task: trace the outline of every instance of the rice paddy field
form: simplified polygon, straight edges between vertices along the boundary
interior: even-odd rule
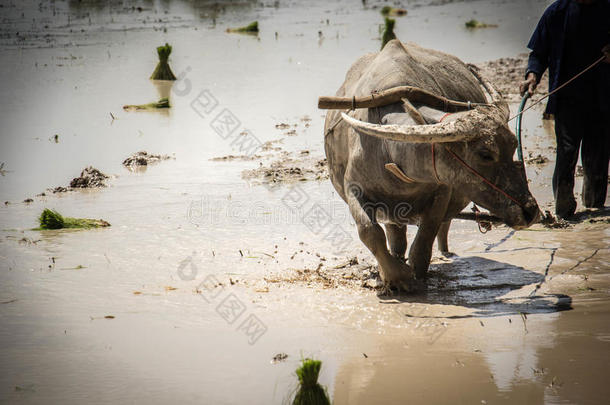
[[[607,380],[610,361],[610,229],[607,215],[585,216],[563,228],[532,227],[518,232],[501,225],[482,235],[474,222],[454,220],[449,236],[450,258],[434,249],[428,290],[418,294],[386,296],[375,290],[376,261],[360,241],[346,206],[325,175],[323,139],[324,111],[316,109],[318,96],[335,94],[351,64],[364,53],[377,51],[381,46],[384,1],[193,1],[186,0],[108,1],[0,1],[0,76],[0,382],[0,403],[120,404],[290,404],[300,388],[296,371],[306,357],[321,361],[318,382],[334,404],[603,404],[610,396]],[[447,52],[473,64],[519,57],[549,0],[488,1],[410,0],[389,4],[407,13],[393,16],[398,39]],[[553,210],[550,182],[554,163],[553,121],[542,121],[542,104],[524,114],[525,156],[541,159],[526,166],[531,190],[543,210]],[[314,206],[327,212],[329,228],[345,232],[339,247],[305,219]],[[172,45],[168,63],[177,81],[151,81],[164,45]],[[43,210],[50,223],[73,223],[102,220],[110,226],[37,230]],[[520,78],[520,68],[508,61],[505,70]],[[256,21],[258,32],[236,32]],[[409,227],[410,242],[417,227]]]

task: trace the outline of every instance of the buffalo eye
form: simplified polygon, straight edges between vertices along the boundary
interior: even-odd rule
[[[482,151],[478,151],[477,156],[484,162],[491,162],[495,161],[495,157],[493,153],[491,151],[487,150],[480,150]]]

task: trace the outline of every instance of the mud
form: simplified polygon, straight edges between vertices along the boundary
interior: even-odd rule
[[[82,170],[81,175],[75,178],[70,181],[70,188],[100,188],[107,187],[106,180],[111,177],[103,173],[97,169],[91,166],[89,166]],[[64,189],[59,189],[57,188],[52,191],[56,192],[60,192]]]
[[[527,67],[528,53],[523,53],[513,57],[505,57],[481,63],[476,64],[481,70],[483,75],[493,83],[507,101],[518,102],[521,98],[519,91],[519,83],[525,79],[524,75]],[[543,76],[537,88],[537,94],[545,94],[548,90],[548,71]],[[534,94],[534,98],[538,97]]]
[[[158,163],[162,161],[172,159],[172,156],[155,154],[150,154],[145,151],[140,151],[133,154],[127,158],[122,162],[122,165],[128,168],[135,168],[141,166],[145,166]]]
[[[310,157],[308,151],[302,151],[297,154],[290,154],[274,161],[267,165],[260,164],[259,168],[242,171],[242,178],[250,182],[271,184],[292,183],[301,181],[320,180],[325,180],[329,178],[327,167],[327,162],[325,158],[321,159],[318,157]]]
[[[255,161],[259,163],[258,168],[242,170],[242,178],[252,184],[261,184],[276,185],[303,181],[324,180],[329,178],[326,159],[322,156],[312,156],[311,151],[306,149],[294,152],[286,151],[284,145],[284,138],[264,142],[255,154],[243,155],[230,155],[212,158],[211,161],[229,162],[234,161]],[[276,129],[284,130],[289,129],[284,136],[296,136],[296,129],[290,129],[298,127],[299,123],[291,124],[280,123],[275,125]],[[304,116],[299,121],[307,128],[311,120],[308,116]]]
[[[72,179],[67,187],[62,186],[58,186],[54,188],[49,188],[44,192],[35,195],[38,197],[46,197],[49,195],[66,193],[72,191],[83,189],[105,188],[107,185],[106,181],[111,177],[91,166],[89,166],[82,170],[80,175],[77,177]],[[35,200],[28,198],[22,201],[25,203],[31,203]],[[5,201],[5,205],[9,205],[9,201]]]
[[[320,258],[318,265],[314,268],[305,268],[295,269],[288,266],[287,270],[277,274],[273,274],[264,277],[264,281],[270,285],[274,285],[280,288],[284,285],[293,284],[319,288],[337,288],[341,287],[358,290],[365,289],[382,291],[382,283],[379,274],[377,265],[370,258],[354,256],[338,263],[328,264],[326,258]]]
[[[279,145],[283,144],[283,139],[279,138],[281,139],[277,139],[264,142],[257,150],[260,154],[259,153],[244,155],[246,154],[238,155],[229,155],[211,158],[210,161],[223,161],[227,162],[232,161],[247,161],[260,160],[272,158],[280,156],[288,155],[288,152],[283,151],[283,148]]]
[[[546,164],[549,162],[549,158],[540,154],[535,155],[531,152],[528,153],[528,158],[526,159],[526,163],[530,164],[541,165]]]

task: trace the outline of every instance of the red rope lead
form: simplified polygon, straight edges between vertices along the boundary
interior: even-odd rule
[[[484,221],[479,218],[480,211],[474,202],[473,205],[472,210],[475,214],[475,220],[478,226],[479,231],[483,234],[484,234],[491,230],[492,226],[491,222],[487,221]]]
[[[456,154],[445,145],[445,149],[459,162],[471,172],[492,188],[512,201],[522,208],[524,208],[523,204],[500,188],[496,185],[487,179],[476,170],[469,165]]]
[[[445,114],[439,119],[439,123],[441,122],[447,117],[453,114],[451,113],[447,113]]]

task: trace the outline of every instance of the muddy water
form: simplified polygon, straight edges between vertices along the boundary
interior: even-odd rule
[[[609,229],[605,223],[581,223],[567,230],[533,229],[516,233],[501,227],[481,236],[472,223],[454,222],[449,246],[458,255],[450,260],[435,256],[428,292],[408,297],[378,297],[371,290],[342,287],[326,289],[319,284],[264,281],[302,269],[339,266],[355,255],[361,263],[372,260],[359,241],[344,205],[327,181],[300,183],[296,201],[291,184],[269,188],[242,181],[241,171],[259,166],[259,161],[215,162],[209,158],[240,153],[231,138],[223,139],[209,127],[214,116],[226,107],[261,142],[282,138],[283,150],[322,156],[322,113],[315,108],[317,95],[334,93],[354,58],[379,47],[379,12],[359,2],[244,2],[218,7],[205,3],[144,1],[127,6],[108,6],[103,2],[3,5],[1,69],[5,84],[0,90],[0,158],[6,171],[0,179],[1,200],[10,202],[0,208],[0,399],[8,403],[118,403],[283,403],[297,387],[293,373],[302,356],[313,356],[325,362],[320,379],[337,403],[546,403],[603,403],[610,393],[604,379],[609,361],[608,293]],[[406,1],[409,14],[397,21],[398,37],[455,54],[468,62],[478,62],[525,51],[523,46],[547,1],[444,2]],[[162,112],[123,113],[121,105],[149,103],[169,92],[147,80],[156,63],[155,47],[166,41],[174,46],[170,64],[180,79],[170,91],[173,108]],[[43,207],[54,208],[68,216],[105,218],[113,227],[89,231],[30,231]],[[346,230],[351,238],[340,252],[305,225],[301,218],[317,203],[330,213],[332,226]],[[38,197],[47,187],[64,186],[88,164],[114,176],[107,188]],[[552,134],[536,110],[525,116],[525,149],[552,157]],[[122,160],[140,149],[177,157],[134,173],[121,166]],[[550,204],[550,164],[527,167],[534,193],[544,207]],[[262,29],[258,37],[226,34],[224,30],[257,19]],[[472,18],[500,26],[495,29],[467,31],[462,23]],[[193,109],[192,102],[218,100],[213,114]],[[274,126],[282,121],[296,126],[297,136],[286,136]],[[282,352],[289,356],[285,362],[270,364],[271,357]]]

